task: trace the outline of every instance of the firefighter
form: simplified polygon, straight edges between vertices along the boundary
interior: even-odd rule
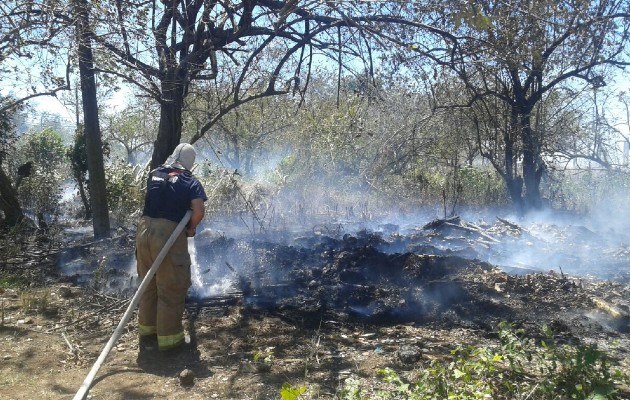
[[[153,349],[157,346],[158,351],[169,351],[184,348],[186,343],[182,320],[186,295],[191,283],[191,260],[188,250],[187,237],[194,237],[197,226],[204,217],[204,203],[208,199],[201,184],[191,172],[196,156],[195,148],[186,142],[178,145],[165,164],[149,172],[143,215],[137,227],[136,244],[137,271],[140,279],[144,278],[163,247],[188,210],[192,210],[192,216],[184,231],[178,236],[140,300],[138,316],[138,324],[140,351]]]

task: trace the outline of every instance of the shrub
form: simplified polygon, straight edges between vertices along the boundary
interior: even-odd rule
[[[495,348],[465,346],[452,350],[448,360],[434,360],[419,371],[417,377],[411,381],[407,381],[391,368],[379,370],[385,386],[369,392],[354,380],[348,380],[341,392],[342,399],[406,399],[411,400],[440,399],[500,399],[507,398],[515,400],[535,398],[541,400],[570,399],[590,400],[621,399],[616,386],[620,382],[630,382],[630,375],[615,368],[609,356],[594,345],[572,345],[555,343],[552,331],[546,327],[542,328],[545,339],[539,340],[525,337],[522,330],[517,329],[512,325],[504,322],[499,325],[500,346]]]
[[[113,217],[121,224],[135,220],[138,213],[142,211],[144,199],[144,188],[146,173],[139,167],[133,167],[124,161],[120,160],[115,160],[112,164],[108,166],[106,172],[107,182],[108,204],[109,209]]]
[[[20,164],[33,163],[30,176],[26,177],[21,183],[18,190],[20,202],[25,210],[35,214],[41,213],[52,214],[57,212],[62,193],[62,183],[72,177],[66,174],[68,169],[65,163],[65,151],[60,134],[49,128],[43,130],[26,134],[19,139],[16,161]]]

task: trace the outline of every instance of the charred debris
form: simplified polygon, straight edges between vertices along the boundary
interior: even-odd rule
[[[458,217],[431,221],[423,226],[402,231],[398,225],[384,224],[373,230],[364,229],[344,234],[340,226],[331,229],[320,225],[307,234],[283,241],[271,240],[266,235],[238,239],[222,236],[196,239],[197,261],[201,270],[202,284],[224,278],[230,280],[229,291],[207,295],[199,291],[189,301],[196,308],[235,301],[254,311],[278,315],[295,323],[317,327],[323,320],[348,321],[371,324],[422,324],[438,328],[460,327],[488,331],[504,320],[526,323],[552,324],[558,331],[601,331],[624,333],[630,332],[630,269],[628,263],[630,249],[615,237],[607,237],[580,226],[538,225],[528,229],[500,217],[492,224],[471,224]]]
[[[373,225],[373,229],[344,230],[341,224],[317,225],[299,233],[284,231],[230,236],[216,231],[202,233],[195,238],[196,282],[190,292],[188,307],[199,318],[204,312],[215,314],[237,304],[251,312],[278,316],[295,324],[316,327],[323,321],[386,325],[413,324],[439,329],[462,328],[491,332],[501,321],[540,325],[548,324],[572,337],[591,336],[595,333],[622,334],[630,332],[630,248],[626,236],[610,231],[600,233],[579,225],[530,224],[526,227],[499,217],[490,223],[471,224],[458,216],[404,228],[391,224]],[[133,256],[133,232],[128,231],[110,239],[83,243],[76,234],[71,242],[65,244],[58,258],[58,268],[70,282],[117,297],[130,297],[137,286]]]

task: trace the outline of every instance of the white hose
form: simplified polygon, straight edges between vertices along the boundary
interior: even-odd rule
[[[73,399],[76,400],[83,400],[87,394],[92,383],[101,365],[105,360],[114,345],[121,335],[123,330],[126,326],[140,300],[143,293],[158,269],[169,250],[190,219],[193,212],[189,210],[178,224],[160,252],[138,288],[121,320],[90,371]]]

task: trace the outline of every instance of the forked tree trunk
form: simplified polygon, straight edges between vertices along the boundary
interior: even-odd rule
[[[166,79],[162,81],[162,97],[160,107],[160,119],[157,138],[154,144],[154,149],[151,162],[151,168],[154,168],[165,162],[175,148],[180,143],[182,128],[182,116],[184,101],[184,96],[182,86],[182,81],[176,72],[171,69],[168,73],[171,79]]]

